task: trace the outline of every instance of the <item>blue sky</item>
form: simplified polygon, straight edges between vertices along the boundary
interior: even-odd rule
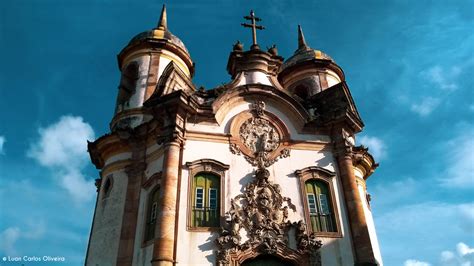
[[[288,59],[296,48],[296,27],[301,23],[308,44],[329,54],[344,69],[347,81],[366,126],[357,141],[368,146],[381,165],[368,181],[368,188],[372,196],[372,208],[385,265],[425,266],[430,265],[474,265],[474,142],[474,2],[469,0],[437,1],[257,1],[175,1],[168,3],[168,28],[183,40],[196,64],[195,84],[211,88],[230,80],[225,68],[232,45],[238,39],[248,48],[251,41],[250,31],[241,27],[242,17],[253,8],[267,29],[257,35],[260,45],[266,47],[276,43],[281,55]],[[162,1],[101,0],[8,0],[0,2],[0,49],[3,53],[0,68],[0,256],[10,255],[65,256],[67,265],[82,265],[94,207],[95,189],[92,184],[98,173],[89,161],[85,143],[106,133],[113,113],[119,79],[116,55],[135,34],[154,27],[158,19]]]

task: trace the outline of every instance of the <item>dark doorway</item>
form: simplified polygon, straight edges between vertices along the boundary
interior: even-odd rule
[[[244,266],[294,266],[294,264],[288,261],[283,260],[277,257],[269,255],[260,255],[252,259],[249,259],[245,261],[240,265]]]

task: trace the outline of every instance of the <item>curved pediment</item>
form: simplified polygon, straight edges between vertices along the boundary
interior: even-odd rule
[[[285,92],[271,86],[263,85],[245,85],[230,89],[229,89],[223,93],[213,102],[212,107],[217,122],[221,124],[228,112],[230,110],[234,107],[246,102],[264,101],[265,103],[270,104],[284,113],[293,121],[298,129],[302,129],[309,120],[310,116],[303,106],[292,97]]]

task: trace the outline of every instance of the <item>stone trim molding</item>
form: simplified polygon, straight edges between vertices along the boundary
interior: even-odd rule
[[[191,162],[186,162],[185,164],[189,171],[188,180],[188,200],[187,209],[188,207],[186,218],[187,216],[187,231],[213,231],[218,229],[218,227],[196,227],[192,226],[191,216],[193,187],[194,176],[199,173],[210,173],[215,175],[220,178],[220,189],[219,193],[220,199],[220,215],[221,219],[220,224],[222,224],[222,218],[224,215],[224,204],[225,192],[224,194],[225,186],[225,172],[229,169],[229,165],[220,162],[216,160],[210,159],[202,159]]]
[[[329,170],[316,166],[311,166],[295,171],[296,178],[298,176],[300,183],[300,190],[303,206],[305,219],[307,222],[308,231],[313,233],[319,237],[327,237],[338,238],[342,237],[342,233],[341,224],[339,216],[339,207],[335,198],[335,192],[333,182],[333,180],[336,175],[335,173]],[[328,184],[330,193],[330,198],[334,214],[335,221],[336,225],[336,232],[312,232],[311,223],[305,185],[306,181],[307,181],[312,179],[320,180]]]

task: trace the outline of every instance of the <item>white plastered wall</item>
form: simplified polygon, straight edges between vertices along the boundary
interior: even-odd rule
[[[356,177],[360,179],[358,182],[358,188],[361,202],[362,202],[364,213],[366,220],[370,239],[375,258],[380,265],[384,265],[383,264],[382,258],[377,236],[374,222],[371,210],[368,204],[366,197],[366,191],[362,183],[363,181],[361,172],[356,169],[354,170]]]
[[[102,266],[115,265],[118,254],[118,249],[120,238],[124,204],[128,177],[122,169],[109,173],[113,175],[113,181],[109,196],[104,198],[101,192],[97,203],[90,242],[89,253],[86,265],[97,266],[97,265]]]
[[[224,212],[229,211],[230,200],[242,192],[245,185],[252,180],[255,167],[251,166],[241,155],[235,155],[230,152],[228,143],[224,143],[196,140],[186,140],[183,156],[183,163],[190,162],[201,159],[213,159],[230,166],[224,177]],[[269,180],[280,185],[282,195],[291,198],[296,207],[296,212],[289,211],[289,220],[293,222],[304,219],[303,202],[298,178],[294,175],[294,171],[311,166],[319,166],[334,172],[336,169],[332,153],[327,151],[303,150],[291,149],[291,157],[279,159],[275,164],[267,168],[270,172]],[[178,265],[208,265],[216,262],[214,241],[218,235],[218,231],[208,232],[196,232],[187,230],[188,192],[190,177],[188,171],[185,167],[182,171],[180,192],[177,258]],[[324,244],[321,252],[323,265],[353,265],[354,262],[346,212],[339,179],[335,176],[333,183],[343,238],[320,238]],[[213,125],[187,124],[187,130],[215,133],[228,133],[232,118],[239,113],[249,109],[250,103],[243,103],[234,107],[228,114],[220,126]],[[294,126],[286,115],[271,105],[267,105],[266,110],[272,113],[282,120],[288,128],[292,139],[301,140],[312,140],[329,141],[329,137],[304,134],[298,134]]]

